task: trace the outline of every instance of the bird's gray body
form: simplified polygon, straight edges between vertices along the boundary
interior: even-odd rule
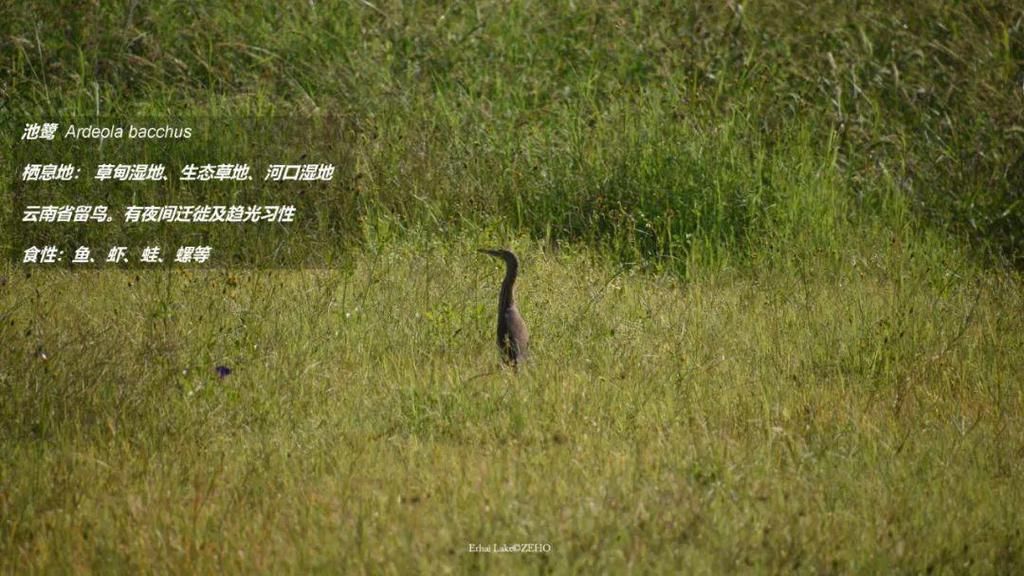
[[[499,294],[497,328],[497,344],[505,362],[517,367],[525,360],[528,354],[528,344],[529,336],[527,327],[516,306],[514,294],[514,284],[518,273],[519,263],[515,254],[507,250],[491,250],[481,249],[480,252],[502,259],[506,264],[506,272]]]

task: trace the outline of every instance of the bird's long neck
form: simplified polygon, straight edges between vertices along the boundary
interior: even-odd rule
[[[514,305],[514,284],[517,277],[517,263],[510,261],[506,261],[506,274],[502,284],[499,299],[499,310],[502,311],[506,310]]]

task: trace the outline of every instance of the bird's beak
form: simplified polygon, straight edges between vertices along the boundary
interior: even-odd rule
[[[500,252],[496,251],[497,250],[485,249],[478,249],[477,251],[480,253],[489,255],[491,256],[500,258],[501,257]]]

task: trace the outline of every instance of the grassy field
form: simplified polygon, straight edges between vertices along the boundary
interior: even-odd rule
[[[125,117],[308,118],[344,127],[353,165],[319,195],[319,221],[338,257],[332,268],[74,271],[0,262],[0,573],[978,573],[1024,572],[1024,202],[1024,10],[1012,2],[823,3],[598,2],[537,3],[519,0],[499,3],[246,2],[246,9],[183,2],[102,4],[31,2],[0,5],[0,187],[16,181],[20,168],[11,161],[24,121]],[[477,247],[512,247],[524,263],[518,298],[532,336],[530,363],[518,374],[502,367],[492,337],[500,267]],[[549,543],[547,553],[475,553],[470,545]],[[18,248],[11,201],[0,202],[0,248]]]
[[[499,369],[491,335],[497,267],[468,244],[396,243],[387,252],[357,257],[351,272],[55,273],[12,276],[5,290],[3,505],[3,567],[140,572],[267,572],[620,571],[897,571],[1014,572],[1021,564],[1021,507],[1024,307],[1019,278],[958,268],[958,255],[919,251],[896,240],[843,251],[823,263],[817,257],[738,272],[725,271],[688,282],[622,270],[583,251],[546,252],[525,240],[515,243],[525,260],[521,307],[533,330],[534,357],[522,374]],[[553,548],[545,555],[470,554],[468,545],[543,541]],[[215,365],[231,366],[233,374],[219,379]]]

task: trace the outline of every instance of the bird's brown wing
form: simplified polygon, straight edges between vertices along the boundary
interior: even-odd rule
[[[520,361],[526,358],[528,351],[528,346],[529,336],[527,327],[517,309],[513,307],[505,312],[505,318],[507,325],[507,341],[509,359],[514,362]]]

